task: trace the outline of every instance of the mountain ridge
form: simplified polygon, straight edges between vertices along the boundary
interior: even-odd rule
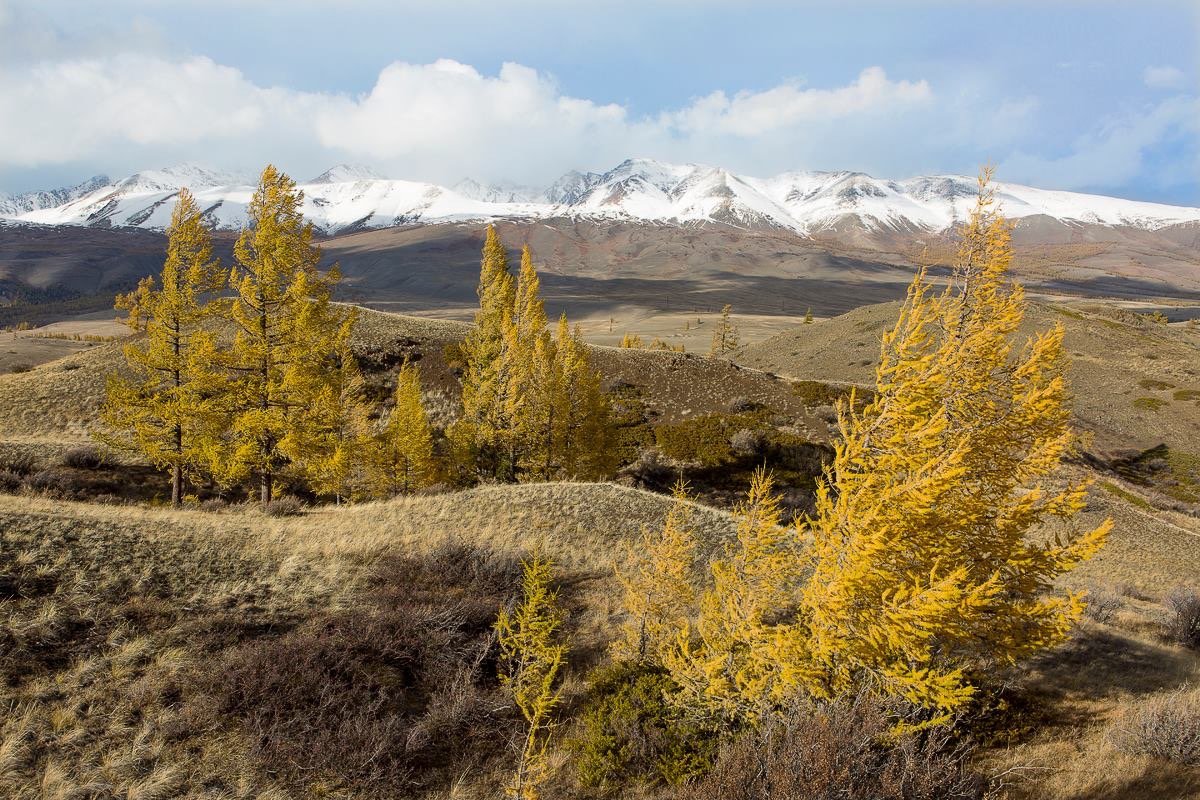
[[[919,176],[902,180],[877,179],[860,172],[793,171],[766,178],[741,175],[719,167],[630,159],[605,172],[568,172],[544,190],[510,183],[486,184],[467,178],[450,187],[424,182],[385,178],[368,167],[341,164],[300,185],[305,192],[304,214],[325,234],[402,225],[511,219],[565,218],[651,222],[680,225],[717,224],[746,229],[783,229],[804,237],[854,226],[869,232],[940,232],[951,228],[968,214],[976,192],[976,179],[953,175]],[[0,198],[0,218],[30,223],[163,229],[169,222],[172,197],[184,186],[190,188],[214,227],[235,230],[242,227],[253,186],[242,177],[189,164],[140,172],[116,182],[100,175],[73,187]],[[1200,209],[999,183],[993,184],[1002,210],[1012,219],[1045,218],[1064,226],[1126,227],[1152,231],[1200,221]]]

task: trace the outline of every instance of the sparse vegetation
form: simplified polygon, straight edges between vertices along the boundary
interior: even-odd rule
[[[1161,695],[1148,698],[1123,709],[1111,727],[1110,738],[1118,748],[1130,753],[1149,755],[1190,766],[1200,766],[1200,690],[1183,687]]]

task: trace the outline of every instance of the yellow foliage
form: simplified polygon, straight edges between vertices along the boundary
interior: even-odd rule
[[[537,800],[540,786],[547,777],[547,748],[553,720],[552,716],[561,699],[561,691],[555,684],[566,655],[566,646],[557,640],[564,616],[557,606],[557,596],[551,585],[553,564],[538,555],[523,563],[522,597],[513,610],[501,609],[496,624],[500,656],[500,680],[509,691],[524,720],[526,733],[519,754],[517,770],[506,787],[506,794],[518,800]]]
[[[236,265],[228,278],[235,293],[231,316],[237,330],[230,354],[232,377],[225,388],[225,400],[232,415],[228,445],[213,454],[214,471],[226,483],[254,473],[259,477],[262,502],[271,500],[276,473],[290,464],[303,469],[310,460],[321,457],[319,421],[310,411],[335,374],[329,363],[335,353],[348,316],[330,305],[330,295],[340,276],[336,265],[323,275],[316,270],[322,252],[313,243],[313,227],[302,219],[301,206],[303,195],[289,177],[268,165],[248,206],[249,224],[235,244]]]
[[[644,349],[644,343],[642,337],[639,335],[626,332],[623,337],[619,345],[620,348],[629,349]]]
[[[661,530],[653,533],[644,527],[641,539],[629,554],[628,567],[617,571],[617,577],[624,590],[624,607],[627,617],[612,648],[614,659],[625,661],[643,662],[661,666],[668,650],[675,644],[678,632],[687,626],[696,600],[695,582],[697,545],[694,529],[694,507],[688,497],[686,484],[681,481],[674,488],[675,500]]]
[[[809,628],[807,647],[823,674],[814,692],[839,695],[861,684],[936,711],[945,719],[974,695],[974,677],[1062,641],[1082,610],[1080,594],[1056,591],[1054,580],[1101,548],[1110,523],[1047,541],[1038,528],[1047,518],[1069,519],[1084,507],[1086,483],[1055,489],[1050,478],[1072,447],[1061,326],[1032,338],[1015,359],[1009,341],[1025,313],[1023,291],[1006,278],[1012,255],[1009,224],[994,210],[987,171],[981,176],[979,200],[966,225],[951,285],[941,294],[931,295],[923,269],[914,280],[896,326],[884,337],[874,401],[858,413],[851,402],[840,407],[841,442],[825,483],[819,487],[816,514],[810,525],[812,575],[803,593],[803,615]]]
[[[419,369],[406,361],[398,373],[393,408],[379,437],[372,462],[371,481],[373,492],[378,495],[387,496],[397,493],[410,493],[428,484],[432,475],[433,463],[432,434],[428,415],[422,402]]]
[[[197,203],[187,189],[181,189],[168,230],[167,256],[157,283],[151,276],[142,280],[135,291],[117,298],[117,308],[128,311],[127,326],[146,335],[123,348],[128,372],[109,376],[102,416],[110,431],[99,436],[105,442],[137,451],[157,467],[172,470],[172,503],[181,503],[184,475],[193,475],[204,465],[213,440],[220,430],[218,403],[211,392],[219,362],[213,336],[202,324],[218,306],[204,302],[224,283],[219,263],[212,255],[212,240]]]
[[[739,335],[737,327],[731,322],[731,305],[725,304],[722,309],[720,318],[713,333],[709,355],[720,356],[737,348],[739,344]]]

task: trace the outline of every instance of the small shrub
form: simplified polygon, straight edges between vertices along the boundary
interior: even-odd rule
[[[1132,404],[1135,408],[1157,412],[1160,409],[1170,404],[1169,401],[1161,398],[1145,396],[1147,397],[1139,397],[1133,400]]]
[[[811,707],[802,706],[782,719],[745,734],[724,746],[712,771],[678,795],[685,800],[796,800],[800,798],[837,798],[841,800],[979,800],[993,796],[984,779],[972,772],[968,765],[970,749],[954,743],[951,732],[936,730],[897,739],[889,738],[891,723],[884,709],[864,696]]]
[[[14,471],[8,470],[0,470],[0,492],[11,493],[18,491],[22,484],[24,479],[23,475]]]
[[[22,475],[29,475],[36,471],[38,467],[38,461],[34,456],[26,452],[13,452],[0,457],[0,470],[10,471]]]
[[[299,516],[305,514],[305,506],[298,498],[291,496],[282,496],[268,502],[263,509],[268,516],[275,517],[282,517]]]
[[[622,471],[631,477],[637,485],[649,488],[667,489],[678,477],[678,472],[676,468],[664,460],[661,453],[655,448],[644,448],[639,452],[636,460]]]
[[[1110,623],[1122,605],[1121,599],[1118,595],[1102,589],[1094,589],[1089,591],[1086,599],[1085,614],[1094,621],[1102,623]]]
[[[34,492],[55,498],[69,499],[77,496],[84,487],[76,476],[59,469],[50,468],[39,471],[27,477],[24,484]]]
[[[63,465],[77,469],[96,470],[103,466],[105,462],[104,456],[98,448],[92,445],[80,445],[67,450],[62,459]]]
[[[729,401],[727,406],[729,411],[733,413],[742,413],[757,410],[761,405],[747,397],[743,396],[738,396],[733,398]]]
[[[1150,390],[1166,390],[1175,388],[1175,384],[1157,379],[1149,378],[1144,378],[1138,381],[1139,387]]]
[[[1109,731],[1110,740],[1118,749],[1129,753],[1154,756],[1191,766],[1200,766],[1200,690],[1186,686],[1166,694],[1151,697],[1122,710]]]
[[[10,368],[10,372],[16,374],[27,373],[33,370],[33,365],[26,363],[18,363],[12,365]]]
[[[1168,633],[1173,640],[1188,647],[1200,647],[1200,596],[1194,590],[1184,587],[1179,587],[1171,592],[1166,599],[1166,604],[1172,615],[1168,623]]]
[[[756,455],[761,449],[763,442],[763,438],[758,432],[743,428],[736,432],[730,439],[730,446],[737,455],[746,456]]]
[[[227,509],[229,505],[226,501],[220,498],[209,498],[199,503],[198,510],[211,513],[221,512]]]
[[[579,733],[567,744],[577,759],[580,780],[585,786],[602,789],[615,789],[627,786],[631,778],[656,784],[678,785],[707,771],[715,754],[716,731],[704,729],[696,723],[685,720],[669,702],[670,694],[677,690],[667,673],[657,669],[630,663],[618,663],[597,669],[590,678],[589,695],[581,714]]]

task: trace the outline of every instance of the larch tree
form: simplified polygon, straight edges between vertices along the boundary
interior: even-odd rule
[[[931,294],[923,269],[914,280],[896,325],[883,339],[873,402],[857,412],[852,401],[840,409],[841,442],[819,494],[811,525],[811,575],[801,598],[810,658],[821,674],[812,692],[829,696],[862,688],[902,698],[928,711],[927,725],[946,720],[973,697],[978,677],[1064,640],[1082,610],[1082,593],[1060,590],[1055,581],[1101,548],[1112,521],[1080,530],[1068,524],[1085,504],[1087,482],[1056,482],[1058,468],[1073,446],[1061,326],[1032,337],[1016,355],[1010,342],[1026,309],[1022,291],[1007,275],[1012,255],[1009,225],[995,209],[987,169],[981,176],[978,202],[965,225],[951,283],[941,294]]]
[[[564,316],[560,321],[554,345],[555,369],[561,377],[557,436],[560,471],[565,477],[592,479],[608,474],[613,468],[613,450],[611,446],[611,411],[608,399],[603,391],[600,373],[593,366],[579,326],[569,330]]]
[[[507,417],[512,427],[508,440],[510,444],[510,458],[517,471],[532,476],[542,472],[548,459],[543,451],[542,421],[553,415],[552,406],[557,383],[553,374],[553,347],[547,328],[547,319],[540,293],[540,280],[533,265],[531,252],[527,244],[523,249],[516,285],[513,320],[504,353],[510,362],[506,371],[510,385],[506,391]]]
[[[673,489],[674,501],[660,530],[643,529],[641,538],[635,547],[630,547],[625,564],[616,571],[623,590],[623,607],[626,617],[612,649],[614,657],[620,660],[663,666],[665,653],[676,645],[679,632],[687,629],[696,601],[696,581],[698,545],[695,529],[695,508],[688,496],[686,484],[681,481]]]
[[[501,683],[509,691],[524,722],[524,735],[519,743],[517,768],[506,788],[507,795],[517,800],[538,800],[540,786],[548,776],[547,749],[555,710],[561,701],[561,690],[557,685],[558,675],[564,663],[567,649],[559,637],[564,615],[557,605],[557,596],[552,584],[553,563],[537,555],[523,563],[522,595],[513,609],[502,608],[495,625],[500,653],[499,666]]]
[[[427,412],[422,402],[419,368],[406,360],[398,373],[393,406],[386,423],[378,438],[372,465],[371,483],[375,495],[389,496],[399,493],[410,493],[429,484],[433,469],[433,443],[431,426]]]
[[[717,325],[713,333],[710,351],[710,355],[721,356],[737,348],[739,343],[739,335],[737,327],[731,320],[731,305],[725,304],[722,309]]]
[[[804,317],[804,324],[811,324],[815,321],[812,312],[811,307],[806,309]]]
[[[516,284],[510,270],[507,252],[494,227],[489,225],[486,231],[478,289],[480,307],[475,317],[475,325],[462,345],[466,363],[462,396],[462,415],[455,425],[451,435],[457,440],[457,449],[473,461],[476,469],[486,475],[502,478],[512,477],[511,449],[512,405],[508,394],[511,389],[512,345],[515,340],[514,317],[516,298]]]
[[[117,298],[117,308],[128,311],[127,325],[145,336],[126,345],[124,352],[129,374],[110,374],[102,419],[118,435],[100,437],[111,444],[133,448],[157,467],[171,471],[171,502],[181,504],[185,477],[203,467],[220,425],[216,417],[218,409],[212,394],[218,359],[213,333],[202,325],[215,311],[210,298],[222,288],[224,278],[200,209],[187,189],[180,190],[167,233],[167,256],[158,280],[145,278],[134,292]]]
[[[370,427],[370,407],[365,395],[365,384],[356,358],[350,346],[351,329],[358,316],[352,310],[344,319],[333,344],[335,364],[327,377],[321,382],[309,410],[309,423],[312,427],[312,440],[303,463],[305,474],[312,489],[319,494],[333,495],[337,503],[354,495],[363,485],[371,442]]]
[[[808,659],[802,622],[797,617],[799,591],[802,584],[800,541],[794,526],[782,524],[780,502],[768,473],[762,467],[755,472],[746,500],[734,511],[738,521],[736,536],[725,545],[724,552],[709,564],[710,574],[696,607],[694,628],[687,622],[677,631],[675,644],[664,651],[661,660],[680,690],[674,700],[685,712],[735,726],[755,724],[812,683],[814,671]]]
[[[227,482],[252,474],[258,477],[261,502],[271,501],[277,475],[290,464],[303,469],[306,462],[319,455],[320,427],[310,408],[338,371],[335,356],[347,314],[331,305],[331,292],[340,277],[336,264],[323,275],[317,269],[322,253],[313,243],[313,227],[304,221],[301,210],[303,196],[293,180],[270,165],[265,168],[248,207],[249,224],[235,244],[236,265],[228,278],[234,293],[231,316],[236,330],[230,354],[231,379],[227,383],[227,398],[233,415],[229,443],[219,463],[219,476]]]

